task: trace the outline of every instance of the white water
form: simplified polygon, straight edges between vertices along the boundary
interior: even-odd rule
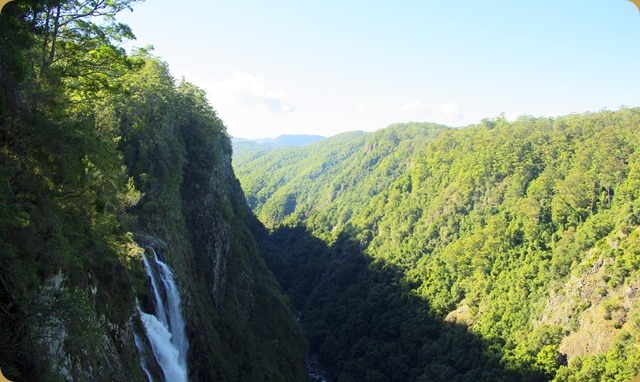
[[[325,376],[325,372],[321,368],[317,355],[316,354],[310,356],[307,364],[308,368],[308,375],[312,381],[317,382],[327,382],[330,380]]]
[[[147,358],[145,357],[143,347],[142,341],[139,336],[135,333],[134,334],[134,339],[135,345],[138,351],[141,355],[141,367],[147,377],[148,382],[154,382],[154,381],[148,368]]]
[[[180,303],[181,304],[179,292],[173,280],[175,279],[173,272],[167,265],[158,260],[157,261],[158,265],[162,274],[163,280],[168,280],[172,281],[165,284],[167,296],[168,314],[170,318],[169,323],[169,328],[172,335],[172,342],[178,350],[180,364],[185,365],[185,371],[186,369],[186,357],[188,349],[188,342],[184,332],[185,324],[182,315]]]
[[[169,266],[159,260],[155,251],[150,247],[153,256],[152,265],[144,254],[143,257],[146,271],[151,280],[151,284],[154,308],[155,312],[147,313],[138,308],[147,338],[151,346],[155,358],[162,371],[165,382],[187,382],[187,368],[186,359],[188,348],[188,342],[184,330],[185,326],[180,305],[181,301],[179,293],[175,283],[175,277]],[[149,377],[147,366],[143,362],[142,368]]]

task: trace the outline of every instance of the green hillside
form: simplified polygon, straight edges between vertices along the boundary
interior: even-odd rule
[[[427,143],[448,128],[441,125],[411,123],[394,125],[377,133],[354,132],[341,134],[308,146],[267,152],[250,153],[234,158],[234,169],[241,182],[249,203],[259,218],[270,227],[286,222],[304,221],[308,224],[323,227],[332,223],[341,224],[347,221],[354,212],[364,207],[370,198],[385,189],[397,178],[406,171],[412,153],[426,148]]]
[[[640,109],[624,109],[550,119],[523,117],[512,123],[500,118],[460,130],[397,125],[373,134],[343,135],[306,148],[276,152],[236,161],[235,168],[253,210],[273,232],[264,247],[269,248],[268,261],[299,313],[312,350],[335,381],[530,380],[585,381],[628,381],[640,371],[639,333],[640,241]]]

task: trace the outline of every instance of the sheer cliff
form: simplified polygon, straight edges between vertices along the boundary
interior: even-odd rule
[[[194,380],[304,380],[305,344],[294,318],[269,271],[261,258],[249,227],[252,216],[231,166],[231,146],[223,124],[209,107],[203,92],[189,84],[181,84],[174,99],[169,98],[158,105],[151,94],[140,94],[140,104],[133,104],[121,110],[121,120],[132,121],[128,126],[122,126],[123,136],[121,147],[127,166],[144,196],[133,211],[137,218],[137,238],[141,241],[160,242],[183,290],[188,335],[191,345],[189,358],[190,374]],[[162,93],[166,98],[172,85],[159,64],[150,60],[141,71],[134,75],[145,78],[128,81],[132,94],[146,90],[135,88],[136,83],[147,85],[153,83],[167,87]],[[152,114],[146,115],[140,110],[152,110]],[[145,128],[140,128],[149,120],[154,121]]]
[[[129,56],[116,44],[131,31],[109,18],[102,24],[84,18],[79,3],[32,1],[15,3],[0,14],[0,268],[0,370],[12,381],[59,381],[171,380],[156,350],[144,334],[150,323],[176,326],[171,317],[184,316],[185,343],[175,349],[188,349],[186,366],[177,372],[193,381],[305,380],[306,344],[294,316],[265,265],[250,230],[252,217],[231,167],[231,144],[225,128],[199,88],[173,79],[164,63],[143,50]],[[180,313],[153,320],[147,313],[169,298],[179,302]],[[92,2],[102,14],[113,15],[130,2]],[[156,328],[166,336],[170,327]],[[74,30],[54,29],[61,24]]]

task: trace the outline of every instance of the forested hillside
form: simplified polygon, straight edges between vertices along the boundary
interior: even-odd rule
[[[305,148],[244,157],[234,163],[246,196],[257,215],[273,232],[260,240],[269,248],[268,262],[299,313],[312,349],[333,381],[404,381],[485,380],[628,381],[640,372],[640,291],[640,109],[623,109],[555,118],[520,117],[515,123],[499,118],[460,130],[399,124],[372,134],[345,134]]]
[[[134,35],[113,17],[136,1],[58,1],[24,0],[5,5],[0,20],[0,369],[11,381],[117,381],[170,380],[161,364],[166,361],[144,334],[150,330],[139,319],[156,287],[146,274],[141,254],[155,253],[174,270],[181,299],[190,351],[186,357],[189,381],[260,381],[305,380],[306,342],[273,277],[264,264],[251,233],[252,218],[231,167],[231,143],[225,127],[206,100],[204,92],[188,82],[176,82],[163,61],[143,50],[128,55],[118,44]]]
[[[259,218],[269,226],[274,226],[286,221],[305,221],[307,225],[325,226],[332,223],[339,224],[346,222],[353,213],[363,207],[371,197],[385,189],[398,177],[405,172],[413,152],[422,148],[432,139],[447,128],[442,125],[410,123],[394,125],[374,134],[359,132],[344,133],[309,146],[266,152],[253,152],[234,158],[234,166],[250,205]]]

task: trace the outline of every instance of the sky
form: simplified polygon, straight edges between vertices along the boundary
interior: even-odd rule
[[[554,116],[640,106],[640,12],[632,2],[625,0],[558,0],[514,1],[440,0],[332,0],[314,1],[292,0],[146,0],[119,14],[118,19],[131,27],[138,39],[126,47],[154,45],[153,53],[168,63],[174,77],[192,82],[207,92],[209,100],[233,137],[252,138],[276,137],[285,134],[312,134],[328,136],[355,130],[373,131],[398,122],[434,122],[454,126],[465,126],[502,115],[512,120],[521,115]]]

